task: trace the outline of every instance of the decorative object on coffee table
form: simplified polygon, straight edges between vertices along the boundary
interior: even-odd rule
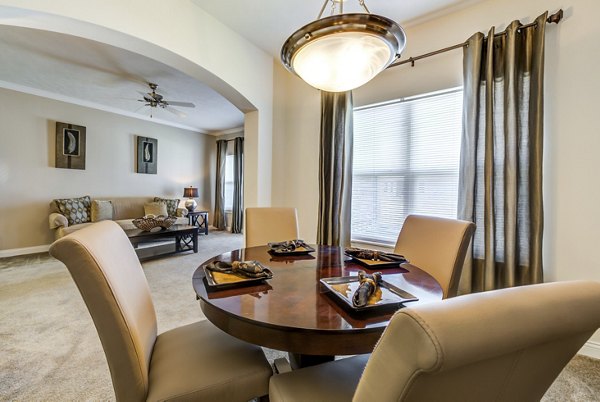
[[[157,139],[146,137],[137,136],[137,173],[153,174],[157,174],[157,151],[158,153]]]
[[[86,138],[86,127],[68,123],[56,122],[56,127],[55,168],[79,169],[85,170]]]
[[[154,216],[150,215],[145,217],[132,220],[133,225],[142,230],[146,231],[150,231],[156,228],[162,228],[166,229],[173,225],[178,218],[172,216],[168,217],[162,216]]]
[[[189,199],[185,201],[185,206],[188,210],[189,212],[193,212],[197,206],[197,202],[193,199],[197,197],[198,197],[198,189],[194,187],[191,186],[189,187],[184,188],[184,192],[183,197],[185,197]]]

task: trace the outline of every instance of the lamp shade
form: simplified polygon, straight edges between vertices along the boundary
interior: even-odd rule
[[[341,92],[356,88],[368,82],[399,57],[406,44],[406,35],[398,24],[388,18],[377,15],[360,13],[358,14],[340,14],[317,20],[303,27],[290,36],[282,47],[281,56],[284,66],[315,88],[331,92]]]
[[[183,197],[189,198],[193,198],[198,197],[198,189],[191,186],[189,187],[184,188],[184,192]]]

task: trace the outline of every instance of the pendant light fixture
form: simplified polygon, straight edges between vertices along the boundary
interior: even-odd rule
[[[345,0],[325,0],[317,20],[306,25],[295,32],[285,42],[281,51],[281,58],[285,67],[315,88],[330,92],[341,92],[351,90],[368,82],[398,58],[406,43],[406,36],[402,28],[395,22],[388,18],[370,13],[363,0],[357,0],[366,13],[343,13],[343,4]],[[321,18],[328,3],[331,3],[332,16]]]

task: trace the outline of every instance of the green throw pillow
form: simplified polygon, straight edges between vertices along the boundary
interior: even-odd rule
[[[177,211],[179,204],[179,199],[164,199],[159,197],[155,197],[153,202],[161,202],[165,203],[167,208],[167,212],[169,216],[177,216]]]
[[[89,196],[85,196],[80,198],[58,199],[54,200],[57,208],[61,214],[67,218],[69,225],[91,222],[91,201]]]

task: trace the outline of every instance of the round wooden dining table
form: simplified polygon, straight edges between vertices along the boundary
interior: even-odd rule
[[[265,245],[231,251],[212,258],[201,265],[193,274],[193,286],[199,299],[201,308],[207,319],[222,330],[244,341],[269,348],[289,352],[297,366],[312,365],[311,358],[318,361],[331,359],[336,355],[351,355],[371,352],[398,306],[393,308],[367,312],[355,312],[335,299],[319,280],[323,278],[356,276],[358,271],[374,272],[345,255],[343,248],[328,246],[314,246],[315,251],[307,255],[291,256],[273,256]],[[207,284],[203,266],[217,260],[227,262],[256,260],[273,271],[273,277],[256,285],[219,290],[211,290]],[[405,263],[393,268],[381,269],[384,280],[417,297],[418,301],[405,303],[399,308],[443,299],[442,287],[432,276],[415,266]]]

